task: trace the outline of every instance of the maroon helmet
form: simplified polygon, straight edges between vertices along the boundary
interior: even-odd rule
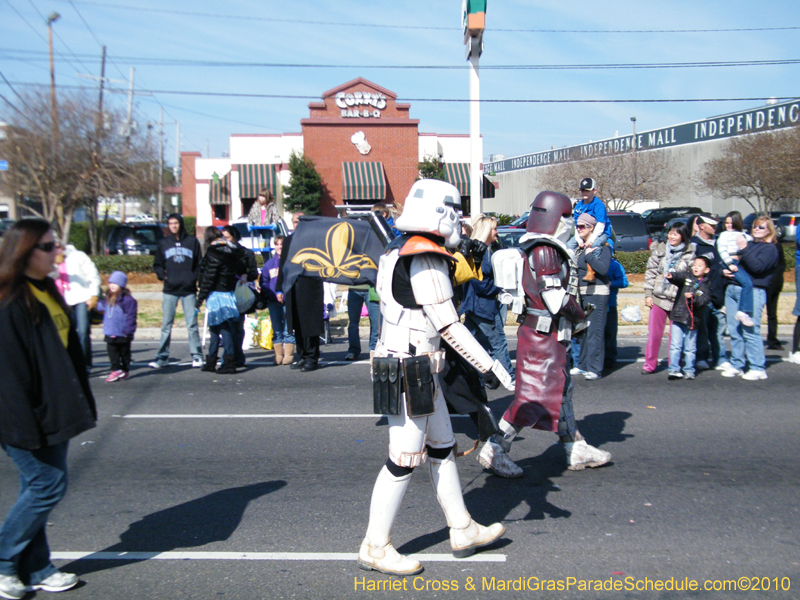
[[[567,224],[572,222],[573,206],[569,198],[562,194],[551,191],[543,191],[536,196],[530,208],[526,231],[536,233],[551,235],[555,235],[561,223]]]

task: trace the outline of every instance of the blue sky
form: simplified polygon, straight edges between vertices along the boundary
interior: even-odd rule
[[[469,133],[469,115],[468,100],[468,74],[460,25],[460,0],[425,2],[298,0],[291,2],[108,0],[0,0],[0,71],[14,89],[0,79],[0,95],[16,102],[14,91],[31,89],[28,84],[49,85],[46,16],[56,10],[62,18],[54,24],[57,86],[97,86],[78,74],[99,75],[102,44],[108,47],[107,77],[127,80],[131,66],[135,67],[135,117],[141,124],[158,121],[160,107],[165,108],[166,161],[174,163],[176,120],[181,124],[180,149],[217,157],[227,150],[230,134],[300,132],[299,120],[308,115],[307,103],[329,89],[360,76],[397,93],[399,101],[411,101],[411,117],[420,120],[420,132]],[[662,100],[799,97],[800,64],[687,68],[612,69],[491,69],[495,67],[731,62],[736,61],[784,61],[800,59],[800,13],[795,2],[776,0],[764,3],[732,1],[541,1],[489,0],[481,78],[481,97],[493,100]],[[732,102],[598,103],[485,103],[480,110],[485,154],[518,155],[631,133],[633,115],[639,132],[761,105],[759,100]],[[172,92],[301,96],[287,99],[176,94]],[[124,107],[124,93],[106,96],[116,107]],[[283,67],[246,66],[242,63],[291,64]],[[0,99],[0,119],[9,115],[9,107]],[[127,83],[109,83],[110,89],[127,90]],[[240,63],[233,66],[213,66],[213,62]]]

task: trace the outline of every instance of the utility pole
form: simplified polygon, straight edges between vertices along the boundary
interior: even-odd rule
[[[470,92],[470,213],[474,218],[482,213],[482,187],[483,179],[481,167],[482,157],[480,139],[480,94],[479,59],[483,50],[483,43],[482,38],[485,27],[486,0],[463,0],[462,9],[462,21],[464,36],[464,43],[467,47],[467,59],[470,63],[469,87]]]
[[[158,180],[158,208],[157,213],[159,226],[162,222],[163,218],[163,180],[164,158],[164,141],[163,118],[163,106],[160,109],[159,145],[159,157]]]
[[[637,143],[636,136],[636,117],[634,116],[630,118],[630,119],[633,124],[633,175],[633,179],[634,195],[636,192],[636,188],[638,184],[637,179],[637,171],[636,148]]]
[[[129,86],[128,103],[127,120],[125,133],[126,141],[126,145],[130,150],[130,140],[132,133],[132,109],[134,89],[135,68],[131,66],[130,71]],[[123,194],[121,203],[120,218],[120,222],[124,223],[126,219],[126,206],[127,200]]]
[[[57,157],[58,135],[58,120],[56,96],[55,80],[53,48],[52,24],[60,18],[60,14],[56,12],[52,12],[47,18],[49,53],[51,88],[51,107],[52,129],[52,151],[53,161],[55,162]]]

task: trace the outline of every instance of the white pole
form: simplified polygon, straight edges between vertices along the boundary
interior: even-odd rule
[[[471,46],[470,59],[470,149],[471,153],[470,168],[470,213],[473,218],[482,213],[482,176],[481,165],[482,157],[480,139],[480,94],[479,61],[481,40],[472,37],[469,42]]]

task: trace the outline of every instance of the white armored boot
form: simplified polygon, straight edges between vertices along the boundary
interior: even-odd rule
[[[591,468],[602,466],[610,461],[612,457],[610,453],[596,448],[586,443],[584,439],[563,444],[567,454],[568,470],[582,470],[588,467]]]
[[[511,424],[502,419],[499,425],[502,434],[495,434],[488,439],[477,458],[478,462],[485,468],[490,470],[499,476],[509,478],[517,478],[522,476],[523,471],[508,455],[511,443],[516,435],[522,428]]]
[[[477,548],[490,544],[502,536],[505,530],[502,524],[498,523],[485,527],[473,521],[464,503],[462,491],[454,455],[452,450],[446,459],[435,459],[428,455],[428,464],[432,483],[440,505],[445,513],[447,523],[450,528],[450,539],[454,557],[459,558],[464,558],[473,554]]]
[[[423,569],[419,562],[398,553],[391,543],[390,536],[393,523],[399,511],[411,474],[400,477],[393,476],[385,465],[378,475],[373,491],[370,508],[370,517],[367,534],[360,548],[358,562],[359,567],[365,570],[374,570],[388,574],[402,576],[420,573]]]

